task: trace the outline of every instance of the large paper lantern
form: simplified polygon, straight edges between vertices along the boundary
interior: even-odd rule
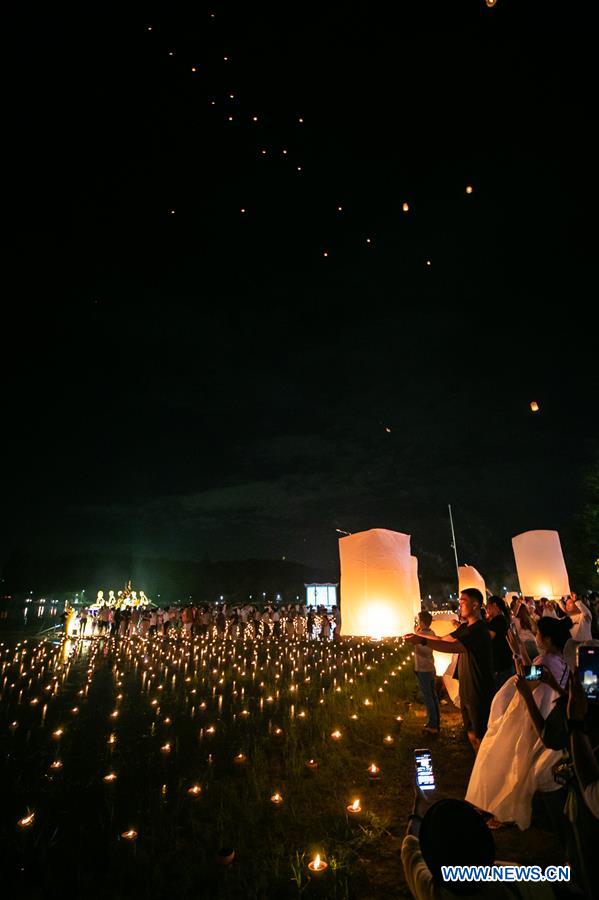
[[[434,613],[431,628],[437,637],[444,637],[456,630],[458,626],[455,624],[458,614],[450,611],[446,612]],[[453,654],[437,651],[433,651],[433,659],[437,676],[444,676],[452,663]]]
[[[479,589],[484,600],[486,600],[486,588],[484,579],[474,566],[466,565],[458,566],[458,581],[460,594],[465,588],[475,588]]]
[[[412,555],[411,558],[411,586],[413,610],[414,619],[416,619],[421,610],[421,598],[418,574],[418,559]]]
[[[536,530],[523,533],[514,537],[512,542],[521,594],[526,597],[558,599],[570,593],[569,581],[558,532],[549,530]]]
[[[413,631],[414,621],[413,565],[410,550],[410,536],[385,529],[373,529],[340,538],[339,545],[341,572],[340,589],[342,620],[341,635],[384,637],[397,636]]]

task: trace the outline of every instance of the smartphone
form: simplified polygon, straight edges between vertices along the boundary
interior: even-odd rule
[[[581,682],[587,698],[589,702],[597,702],[599,699],[599,646],[585,646],[581,645],[577,647],[577,666]]]
[[[533,681],[540,680],[542,673],[542,665],[533,664],[524,666],[524,671],[526,681]]]
[[[421,748],[414,750],[416,781],[418,787],[423,791],[432,790],[436,788],[430,750]]]

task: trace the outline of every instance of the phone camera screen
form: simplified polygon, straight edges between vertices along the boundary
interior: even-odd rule
[[[431,790],[435,788],[435,784],[434,777],[431,754],[427,751],[416,751],[415,755],[416,773],[417,785],[422,790]]]

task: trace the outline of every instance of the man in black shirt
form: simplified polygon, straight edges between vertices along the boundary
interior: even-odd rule
[[[470,741],[476,753],[486,731],[489,712],[494,690],[492,641],[488,628],[481,615],[483,600],[481,592],[475,588],[467,588],[461,592],[459,600],[460,617],[463,623],[449,635],[432,639],[416,634],[405,635],[404,639],[409,642],[426,644],[434,651],[459,654],[457,673],[459,684],[460,705],[463,721]]]
[[[491,596],[487,602],[487,614],[486,623],[492,639],[493,670],[494,676],[495,690],[499,690],[509,677],[515,674],[512,653],[507,638],[509,627],[509,615],[504,600],[497,596]]]

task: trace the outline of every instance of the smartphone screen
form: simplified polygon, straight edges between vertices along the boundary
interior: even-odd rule
[[[542,674],[542,665],[532,664],[524,667],[525,679],[529,681],[535,681],[540,679]]]
[[[416,749],[414,752],[415,761],[416,777],[417,786],[423,791],[432,790],[436,787],[434,777],[431,754],[428,749]]]
[[[581,682],[587,698],[591,702],[597,702],[599,699],[599,647],[585,646],[577,646],[577,666]]]

